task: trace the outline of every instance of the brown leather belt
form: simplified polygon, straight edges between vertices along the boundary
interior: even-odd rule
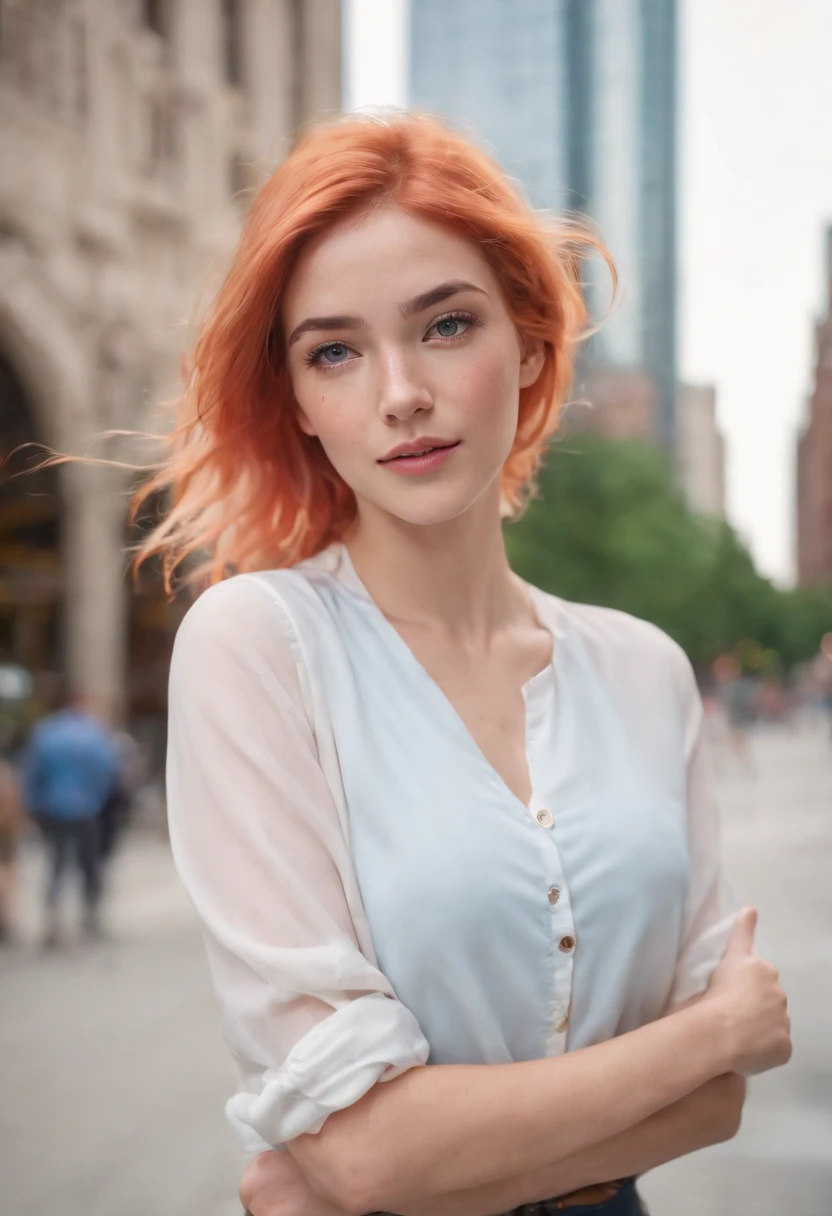
[[[614,1198],[626,1184],[623,1180],[588,1186],[556,1198],[524,1204],[514,1210],[508,1216],[549,1216],[553,1213],[563,1211],[567,1212],[571,1209],[586,1206],[600,1205]]]
[[[612,1199],[625,1184],[621,1182],[601,1182],[592,1187],[583,1187],[579,1190],[575,1190],[555,1200],[555,1207],[559,1211],[573,1207],[589,1206],[593,1204],[606,1204],[607,1199]]]
[[[585,1187],[558,1198],[554,1203],[556,1210],[566,1210],[570,1207],[598,1204],[605,1202],[614,1197],[622,1188],[624,1182],[611,1182]]]

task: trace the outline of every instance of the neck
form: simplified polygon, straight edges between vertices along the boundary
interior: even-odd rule
[[[391,620],[442,628],[455,637],[486,637],[518,618],[527,618],[531,611],[525,590],[509,567],[499,515],[499,484],[495,486],[464,514],[440,525],[416,526],[386,514],[363,511],[346,545],[357,572],[375,602]]]

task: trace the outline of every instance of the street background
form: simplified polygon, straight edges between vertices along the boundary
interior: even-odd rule
[[[234,1196],[243,1160],[221,1113],[234,1079],[224,1050],[195,918],[173,874],[168,848],[157,835],[135,832],[120,859],[111,910],[111,940],[44,957],[37,946],[39,858],[31,851],[23,872],[25,903],[23,941],[0,958],[0,1074],[3,1078],[0,1166],[3,1211],[25,1216],[231,1216],[241,1210]],[[716,750],[728,869],[739,898],[760,908],[759,950],[778,964],[790,999],[795,1049],[789,1066],[752,1081],[743,1126],[736,1140],[663,1168],[647,1178],[642,1187],[655,1216],[828,1216],[832,1208],[832,1065],[829,1013],[832,1003],[832,739],[825,723],[806,723],[796,728],[758,728],[751,743],[755,774],[722,746]]]
[[[127,508],[173,417],[159,406],[180,391],[180,362],[239,236],[251,198],[311,120],[365,107],[414,106],[439,114],[493,154],[540,216],[576,211],[607,242],[622,282],[614,313],[582,350],[561,424],[524,519],[505,530],[511,564],[527,580],[564,598],[619,608],[659,625],[681,645],[696,671],[714,733],[728,864],[739,899],[760,908],[759,950],[779,964],[792,1005],[795,1052],[789,1067],[752,1081],[744,1126],[735,1141],[659,1170],[643,1184],[654,1216],[829,1216],[832,1211],[832,166],[826,134],[832,125],[832,5],[822,0],[393,0],[0,0],[0,785],[0,1212],[16,1216],[232,1216],[242,1161],[222,1113],[233,1082],[195,918],[176,880],[165,835],[164,773],[169,655],[189,594],[168,595],[156,561],[131,578],[128,555],[164,513],[164,494],[149,499],[134,520]],[[125,796],[133,821],[108,873],[101,941],[77,934],[81,899],[59,910],[68,934],[47,951],[42,844],[15,807],[35,727],[70,694],[81,694],[137,762]],[[610,299],[598,265],[587,264],[582,279],[591,313],[600,321]],[[116,461],[39,467],[44,450]]]

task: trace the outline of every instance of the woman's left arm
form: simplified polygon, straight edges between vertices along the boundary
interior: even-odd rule
[[[713,1080],[687,1097],[620,1134],[543,1169],[495,1183],[414,1203],[401,1209],[402,1216],[490,1216],[511,1211],[514,1207],[558,1195],[563,1195],[592,1184],[644,1173],[676,1158],[733,1137],[739,1126],[745,1094],[745,1079],[734,1073]],[[244,1174],[240,1196],[250,1216],[342,1216],[342,1212],[315,1194],[291,1155],[273,1151],[254,1158]]]
[[[521,1205],[605,1181],[641,1174],[676,1158],[731,1138],[738,1129],[745,1096],[745,1080],[731,1073],[712,1080],[693,1093],[621,1133],[537,1171],[483,1186],[417,1202],[402,1210],[404,1216],[493,1216]],[[703,706],[691,666],[683,652],[673,644],[674,680],[683,714],[690,877],[679,955],[665,1011],[669,1013],[695,1001],[706,989],[734,927],[737,908],[723,873],[720,821],[715,799],[704,725]],[[269,1153],[253,1159],[244,1176],[240,1194],[253,1216],[340,1216],[339,1211],[317,1197],[294,1162],[290,1165],[280,1153]]]
[[[676,648],[677,672],[684,722],[684,737],[690,883],[687,896],[682,937],[675,973],[665,1012],[672,1012],[704,992],[722,956],[736,921],[738,905],[724,873],[722,846],[722,830],[715,792],[710,752],[707,739],[704,708],[691,665],[681,648]]]

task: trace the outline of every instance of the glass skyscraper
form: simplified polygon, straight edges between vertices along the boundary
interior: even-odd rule
[[[656,386],[658,403],[657,438],[669,446],[673,445],[676,378],[676,0],[411,0],[410,104],[448,116],[491,151],[509,173],[521,182],[530,201],[536,208],[585,210],[598,224],[621,273],[621,297],[614,314],[590,347],[591,362],[602,367],[643,368]],[[596,292],[595,308],[605,303]]]

